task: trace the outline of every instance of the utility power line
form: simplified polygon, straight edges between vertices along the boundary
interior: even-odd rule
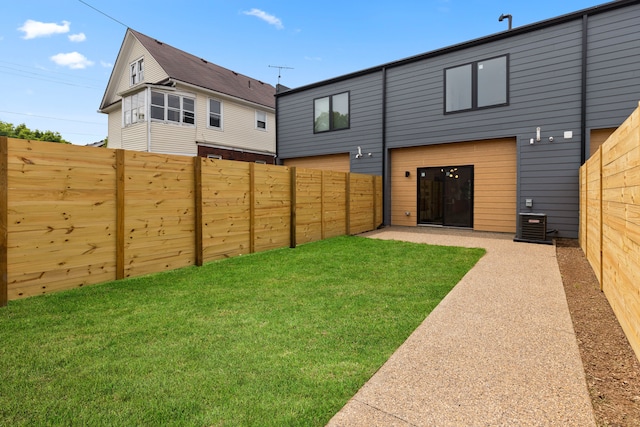
[[[129,28],[129,26],[116,19],[102,11],[91,5],[82,0],[78,0],[78,1],[96,11],[101,14],[126,28]]]
[[[24,74],[32,74],[38,76],[41,74],[14,69],[13,70],[18,71],[17,73],[8,71],[0,70],[0,73],[31,79],[43,81],[71,86],[76,87],[92,89],[100,89],[94,86],[87,86],[63,81],[59,80],[50,79],[42,77],[37,77],[26,75]],[[6,68],[11,70],[12,69],[8,67],[0,66],[0,68]]]
[[[40,118],[50,119],[55,120],[72,122],[90,124],[100,125],[104,125],[104,123],[95,122],[83,121],[79,120],[67,119],[53,117],[45,116],[30,114],[22,113],[7,111],[0,110],[0,113],[11,114],[31,117]]]

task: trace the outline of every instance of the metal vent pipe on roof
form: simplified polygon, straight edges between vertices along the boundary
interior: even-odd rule
[[[508,30],[511,30],[512,28],[512,15],[510,14],[501,14],[498,20],[501,22],[506,18],[508,19]]]

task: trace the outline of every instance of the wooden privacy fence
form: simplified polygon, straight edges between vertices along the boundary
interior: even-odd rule
[[[0,307],[13,299],[188,266],[222,258],[300,244],[345,234],[355,234],[374,229],[382,222],[382,177],[358,174],[239,162],[29,141],[0,137],[0,266],[3,270],[0,285]]]
[[[600,283],[601,288],[604,292],[636,355],[640,360],[640,106],[633,113],[580,169],[580,244]]]

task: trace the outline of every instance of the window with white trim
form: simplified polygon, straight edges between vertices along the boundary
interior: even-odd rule
[[[152,120],[159,121],[170,122],[180,124],[195,125],[195,99],[181,95],[174,94],[155,91],[151,91],[151,109],[150,114]]]
[[[146,103],[146,92],[143,91],[123,98],[123,126],[125,127],[136,123],[145,121]]]
[[[208,104],[208,115],[209,117],[208,122],[208,126],[213,128],[222,129],[222,102],[218,100],[210,98]]]
[[[144,80],[144,61],[142,57],[131,64],[130,65],[130,86],[136,85]]]
[[[266,112],[262,111],[256,111],[256,128],[262,130],[266,130],[267,128],[267,116]]]

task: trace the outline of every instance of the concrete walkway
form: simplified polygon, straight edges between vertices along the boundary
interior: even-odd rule
[[[513,235],[447,229],[390,227],[363,235],[374,238],[400,240],[441,245],[485,248],[488,252],[447,296],[381,368],[327,425],[334,426],[596,426],[583,369],[558,267],[554,246],[512,242]]]

